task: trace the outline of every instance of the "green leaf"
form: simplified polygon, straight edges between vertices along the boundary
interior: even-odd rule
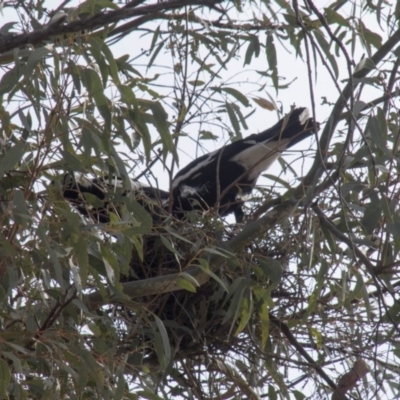
[[[136,112],[136,113],[132,110],[128,110],[128,114],[130,118],[133,122],[132,125],[135,131],[135,141],[139,144],[140,140],[143,145],[146,159],[149,163],[151,158],[152,142],[150,132],[148,127],[146,123],[146,114],[140,111]]]
[[[378,49],[382,48],[382,37],[375,32],[369,30],[361,20],[359,20],[359,26],[360,34],[365,40],[368,45],[371,45]]]
[[[276,89],[276,91],[280,88],[278,72],[277,67],[277,58],[275,46],[273,40],[273,36],[271,35],[267,35],[266,52],[269,65],[271,73],[270,76],[272,80],[274,88]]]
[[[7,363],[4,359],[0,358],[0,398],[4,399],[8,399],[8,385],[10,384],[11,378],[11,373],[9,367]]]
[[[335,240],[331,233],[329,229],[328,229],[323,225],[320,226],[320,227],[326,240],[329,247],[329,249],[334,255],[337,251],[337,248]]]
[[[182,241],[189,244],[194,245],[194,243],[183,236],[177,233],[175,230],[168,226],[165,226],[165,230],[172,235]]]
[[[160,33],[160,24],[154,31],[151,44],[150,47],[149,52],[150,54],[153,50],[158,40]]]
[[[274,38],[273,34],[267,34],[266,49],[266,53],[269,66],[270,70],[272,71],[276,71],[277,69],[277,55],[275,46],[274,42]]]
[[[185,272],[181,272],[179,276],[190,282],[195,286],[198,287],[200,287],[200,285],[196,279],[190,274]]]
[[[378,199],[378,202],[373,202],[371,198],[371,203],[366,207],[363,218],[362,217],[361,223],[368,234],[372,234],[374,230],[381,218],[382,214],[382,209],[380,205],[380,201]]]
[[[50,258],[51,262],[55,275],[55,277],[62,289],[65,289],[66,283],[63,277],[63,269],[60,262],[59,257],[57,253],[50,244],[46,229],[43,223],[38,226],[37,233],[39,238],[40,238],[44,245]]]
[[[27,207],[25,199],[24,192],[21,190],[15,190],[13,194],[13,214],[17,222],[23,225],[24,225],[32,221],[32,219]]]
[[[338,65],[337,64],[336,60],[331,51],[329,43],[326,40],[322,31],[318,29],[315,29],[312,31],[321,49],[325,55],[328,61],[330,66],[333,70],[334,75],[336,79],[338,79],[339,73]]]
[[[69,72],[72,77],[74,85],[74,87],[78,93],[79,94],[81,94],[81,80],[80,76],[79,69],[72,59],[68,61],[68,66]]]
[[[269,179],[275,183],[276,184],[278,183],[288,190],[290,190],[292,189],[292,185],[288,182],[276,176],[269,174],[262,174],[262,176]]]
[[[144,99],[138,100],[140,106],[144,107],[151,110],[153,117],[153,123],[160,135],[163,145],[162,149],[164,158],[168,155],[169,151],[177,160],[178,156],[169,129],[168,116],[161,104],[158,102],[151,101]]]
[[[2,95],[11,91],[19,81],[20,75],[18,66],[15,66],[15,67],[8,71],[4,73],[4,74],[1,79],[0,84],[0,95]]]
[[[314,341],[316,345],[316,348],[319,349],[322,347],[323,343],[323,337],[320,331],[314,327],[310,327],[310,329],[311,337],[314,338]]]
[[[97,388],[99,389],[103,388],[105,380],[102,369],[93,356],[90,352],[80,346],[80,347],[76,349],[77,354],[81,357],[85,364],[90,375],[95,380]]]
[[[240,131],[240,127],[238,119],[237,119],[235,111],[233,105],[230,103],[226,102],[226,107],[229,118],[232,126],[236,134],[236,135],[241,136]]]
[[[26,79],[30,80],[32,76],[34,70],[37,64],[47,56],[52,50],[52,46],[50,44],[49,46],[41,47],[37,48],[33,51],[30,53],[24,73]]]
[[[212,90],[219,92],[223,91],[231,95],[246,107],[250,106],[248,98],[241,93],[241,92],[236,89],[228,87],[220,87],[222,88],[215,87],[211,87]]]
[[[261,348],[265,350],[267,342],[269,335],[269,328],[270,324],[269,315],[269,310],[268,306],[265,301],[261,303],[259,310],[259,314],[261,330]]]
[[[200,80],[190,80],[192,81],[188,81],[187,83],[192,86],[198,87],[199,86],[204,86],[205,84],[205,82]]]
[[[200,133],[200,140],[217,140],[218,138],[218,136],[209,131],[203,130],[201,130]]]
[[[400,236],[400,223],[388,223],[386,226],[386,230],[396,238],[399,238]]]
[[[101,253],[103,260],[104,265],[109,281],[114,285],[118,283],[120,275],[119,270],[119,266],[118,261],[115,255],[111,250],[106,244],[100,243],[100,247]]]
[[[0,158],[0,178],[2,178],[6,172],[12,169],[18,163],[22,161],[22,157],[25,153],[28,147],[27,143],[19,142],[11,147],[4,150],[4,151]]]
[[[151,68],[157,56],[162,49],[164,47],[165,43],[164,41],[161,41],[154,52],[153,53],[149,61],[147,66],[147,70]]]
[[[264,98],[258,97],[251,99],[255,102],[261,107],[270,111],[272,111],[276,109],[276,108],[275,104],[268,100]]]
[[[393,213],[389,206],[388,202],[385,196],[382,196],[381,199],[381,204],[380,206],[383,212],[384,217],[391,223],[393,223]]]
[[[170,344],[167,332],[163,323],[157,316],[153,314],[155,321],[155,327],[153,323],[153,328],[155,335],[155,347],[159,362],[163,370],[165,371],[171,360],[171,356],[172,356]]]
[[[387,148],[386,143],[387,129],[386,124],[382,125],[382,121],[376,116],[370,116],[367,123],[364,134],[366,137],[372,139],[373,142],[381,151],[386,152]]]
[[[258,36],[254,35],[249,35],[249,44],[246,51],[244,65],[250,64],[253,57],[254,54],[256,58],[257,57],[258,57],[260,53],[260,45],[259,41]]]
[[[199,258],[198,260],[200,265],[199,266],[202,270],[202,271],[206,273],[212,278],[222,287],[224,291],[228,292],[228,289],[226,285],[215,273],[211,271],[208,261],[202,258]]]
[[[190,292],[195,293],[196,293],[196,286],[192,283],[185,279],[178,279],[177,284],[183,289]]]
[[[23,368],[21,362],[21,358],[11,352],[5,351],[4,350],[1,354],[6,358],[12,361],[12,366],[14,373],[22,374],[23,372]],[[4,376],[3,375],[0,371],[0,376]]]
[[[81,281],[84,285],[87,280],[89,268],[89,261],[88,256],[87,247],[83,245],[86,242],[82,235],[73,235],[72,245],[74,249],[74,253],[78,266],[78,270]]]
[[[268,278],[271,282],[269,287],[269,291],[274,290],[281,282],[283,275],[283,270],[282,266],[280,262],[272,258],[266,257],[265,258],[257,257],[257,261],[260,265],[266,278]]]
[[[121,95],[122,99],[126,104],[133,105],[137,105],[137,102],[136,97],[131,87],[127,85],[117,85],[117,87]]]
[[[109,75],[109,69],[106,63],[106,60],[103,54],[102,48],[105,42],[98,37],[92,37],[88,40],[90,45],[88,49],[95,60],[97,67],[97,71],[101,73],[102,79],[102,83],[103,87],[106,87]]]
[[[331,7],[327,7],[326,9],[325,7],[325,16],[328,23],[328,24],[332,24],[335,23],[339,25],[344,27],[349,28],[349,22],[340,14],[332,8]]]
[[[294,396],[295,398],[295,400],[304,400],[306,397],[307,396],[303,393],[297,390],[295,390],[291,392]]]
[[[354,299],[358,299],[362,297],[364,293],[364,286],[365,286],[363,278],[359,272],[355,271],[354,270],[354,274],[356,278],[356,283],[355,287],[351,290],[349,294],[346,298],[345,303],[349,306]]]
[[[118,66],[113,54],[108,46],[103,41],[103,44],[101,48],[102,52],[106,58],[108,62],[108,67],[115,84],[118,85],[120,84],[120,80],[118,72]]]
[[[122,373],[117,376],[119,377],[114,377],[115,380],[117,378],[117,382],[116,389],[113,395],[113,399],[116,400],[118,400],[124,398],[124,392],[127,386],[127,382],[126,382]]]
[[[177,250],[169,239],[163,235],[160,235],[160,237],[161,241],[166,248],[171,252],[176,255],[176,256],[181,257],[181,255]]]
[[[226,252],[226,254],[224,249],[220,249],[211,247],[207,247],[202,250],[205,252],[209,252],[207,253],[213,254],[227,258],[229,258],[232,254],[228,252]]]
[[[223,319],[222,324],[223,324],[232,319],[232,324],[229,332],[229,336],[231,332],[234,324],[240,314],[242,298],[247,287],[245,278],[239,277],[233,282],[229,288],[229,294],[233,296],[229,306],[228,311]]]
[[[103,86],[101,80],[99,76],[93,69],[89,68],[81,68],[80,73],[82,81],[88,92],[93,98],[100,113],[104,119],[105,123],[105,126],[108,131],[111,131],[111,114],[108,105],[108,100],[103,91]]]
[[[248,287],[244,296],[242,299],[241,305],[240,320],[237,328],[235,334],[236,337],[240,334],[247,325],[252,315],[253,305],[253,300],[251,291]]]

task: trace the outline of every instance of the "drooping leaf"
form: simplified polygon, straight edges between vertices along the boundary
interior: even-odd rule
[[[4,359],[0,358],[0,397],[5,399],[8,398],[8,386],[10,383],[11,379],[11,375],[9,367]]]
[[[28,144],[21,142],[23,143],[18,143],[11,147],[3,150],[4,152],[0,159],[0,178],[2,178],[4,174],[10,170],[18,163],[22,161],[22,157],[25,153],[28,147]]]
[[[261,107],[270,111],[272,111],[276,109],[276,106],[270,101],[264,98],[258,97],[254,97],[256,98],[251,99],[255,102]]]
[[[326,39],[325,40],[324,34],[321,30],[317,29],[316,28],[313,32],[313,33],[321,49],[324,53],[326,57],[330,67],[331,67],[335,77],[337,79],[339,75],[339,68],[337,62],[330,49],[330,46]]]

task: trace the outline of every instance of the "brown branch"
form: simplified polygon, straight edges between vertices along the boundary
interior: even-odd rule
[[[351,238],[348,237],[336,228],[336,226],[329,220],[318,206],[317,204],[313,204],[312,208],[319,218],[320,224],[324,226],[337,238],[347,245],[351,250],[355,256],[358,263],[360,262],[364,264],[372,279],[377,289],[377,297],[382,299],[382,303],[385,310],[389,319],[392,323],[397,332],[400,332],[398,325],[393,319],[389,312],[388,307],[386,303],[383,299],[383,294],[382,290],[385,288],[388,294],[392,297],[393,301],[397,301],[394,294],[393,288],[384,284],[379,286],[379,281],[378,277],[379,269],[372,264],[369,259],[359,248],[355,246]]]
[[[63,21],[60,20],[41,29],[27,34],[12,35],[0,38],[0,54],[13,49],[23,47],[29,44],[35,45],[47,40],[55,36],[68,34],[90,29],[94,29],[129,18],[162,12],[175,10],[187,6],[203,6],[213,8],[224,0],[194,0],[190,1],[180,0],[170,0],[172,1],[158,3],[134,8],[123,8],[116,10],[98,13],[91,17],[86,19],[73,21],[64,25],[59,24]]]
[[[320,147],[312,167],[301,183],[296,189],[294,195],[295,199],[301,197],[305,190],[313,185],[316,179],[322,174],[321,167],[324,163],[333,134],[341,118],[343,110],[351,97],[352,93],[361,82],[361,78],[367,77],[371,70],[365,68],[353,74],[353,84],[347,83],[334,106],[331,114],[324,128],[321,136],[319,140]],[[400,41],[400,28],[393,33],[393,34],[376,52],[370,59],[374,65],[378,65]]]
[[[117,41],[121,39],[129,34],[140,26],[148,22],[156,19],[159,20],[169,20],[172,16],[162,13],[158,12],[150,15],[145,15],[128,22],[117,27],[108,33],[107,38],[119,36],[113,40]],[[175,18],[179,18],[181,16],[174,16]]]
[[[397,91],[393,91],[389,93],[388,93],[373,100],[372,100],[365,104],[365,106],[360,109],[360,114],[358,114],[358,118],[362,116],[361,114],[362,112],[372,108],[382,103],[385,103],[392,99],[400,96],[400,93]],[[341,115],[341,120],[347,120],[351,117],[349,112],[346,112]],[[386,112],[383,113],[386,115]],[[399,58],[399,62],[400,64],[400,60]]]
[[[24,347],[28,350],[33,350],[34,345],[44,331],[51,327],[56,321],[63,311],[72,301],[76,299],[75,292],[71,295],[67,291],[62,302],[58,298],[54,306],[50,311],[46,319],[45,320],[36,332],[31,340],[30,339]]]
[[[271,322],[278,327],[288,340],[290,343],[301,355],[310,365],[318,374],[333,390],[336,390],[336,386],[335,384],[324,371],[313,359],[307,352],[304,348],[297,340],[291,332],[288,326],[276,317],[270,313],[269,316]]]
[[[188,21],[201,24],[201,28],[196,31],[199,32],[204,31],[206,26],[222,29],[231,30],[237,32],[265,32],[269,30],[275,30],[284,31],[290,27],[286,24],[277,25],[272,23],[268,24],[261,24],[259,25],[242,22],[235,23],[231,22],[223,23],[217,20],[200,19],[194,14],[190,13],[187,17]],[[160,13],[147,16],[143,16],[134,20],[119,26],[112,30],[108,35],[108,37],[113,37],[119,35],[117,39],[119,39],[125,36],[144,23],[154,19],[170,19],[172,16]],[[174,15],[174,19],[186,18],[185,14]]]

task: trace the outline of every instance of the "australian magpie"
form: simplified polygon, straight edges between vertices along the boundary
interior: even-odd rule
[[[248,137],[229,144],[213,152],[197,158],[177,173],[172,182],[173,202],[172,210],[176,213],[197,209],[207,209],[215,207],[221,216],[234,212],[238,223],[243,219],[243,214],[241,197],[250,193],[254,187],[258,178],[284,151],[312,134],[318,126],[309,115],[308,108],[297,108],[270,128],[258,134],[253,134]]]
[[[150,212],[150,202],[159,207],[159,209],[164,208],[169,198],[169,193],[165,191],[151,187],[139,182],[133,181],[129,182],[130,189],[124,188],[122,179],[118,177],[108,178],[107,176],[96,178],[88,178],[81,174],[65,174],[63,184],[63,197],[73,204],[76,209],[83,215],[87,217],[90,216],[97,222],[102,223],[108,223],[110,220],[110,211],[119,214],[119,207],[115,206],[112,200],[117,195],[124,197],[129,196],[133,198],[137,201],[146,209]]]
[[[98,222],[105,223],[110,221],[109,212],[119,213],[112,201],[113,195],[117,193],[123,196],[132,196],[149,211],[149,201],[166,210],[171,210],[174,215],[180,218],[184,216],[184,212],[194,210],[206,210],[214,207],[218,209],[219,215],[224,216],[233,212],[238,223],[243,220],[242,202],[241,197],[250,193],[254,187],[258,178],[284,151],[312,134],[318,126],[309,115],[308,108],[296,108],[288,115],[279,121],[272,127],[258,134],[253,134],[246,138],[227,145],[218,150],[200,157],[190,163],[176,174],[172,182],[172,205],[168,205],[171,196],[168,192],[148,186],[138,182],[131,181],[129,190],[124,190],[121,178],[111,178],[106,177],[89,179],[82,175],[73,176],[68,173],[64,179],[64,187],[63,194],[66,199],[71,202],[80,213],[86,216],[90,216]]]

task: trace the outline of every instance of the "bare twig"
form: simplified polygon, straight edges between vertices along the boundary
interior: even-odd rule
[[[292,346],[293,346],[318,374],[321,378],[325,380],[330,387],[334,390],[336,389],[336,385],[334,383],[324,371],[313,359],[307,352],[304,348],[297,340],[290,330],[288,326],[272,314],[270,312],[269,317],[271,322],[278,327],[281,331],[286,337]]]

